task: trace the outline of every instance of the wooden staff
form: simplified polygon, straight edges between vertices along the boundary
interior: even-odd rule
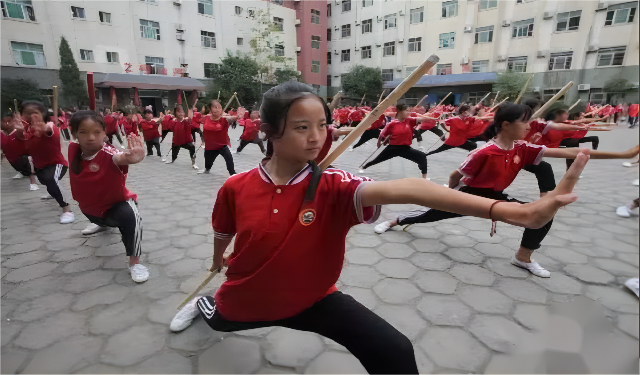
[[[377,103],[380,103],[382,99],[382,97],[384,94],[386,90],[385,88],[381,93],[379,97],[379,99]]]
[[[416,105],[415,107],[421,106],[420,105],[428,96],[429,95],[425,95]]]
[[[385,109],[392,105],[395,105],[400,97],[414,85],[427,72],[439,61],[439,57],[435,55],[431,55],[420,67],[415,70],[402,82],[380,103],[367,115],[353,131],[349,133],[343,142],[341,143],[329,154],[325,158],[319,165],[323,171],[340,155],[364,133],[371,125],[374,121],[378,119]]]
[[[537,111],[532,115],[531,119],[534,119],[540,117],[545,111],[562,96],[573,86],[573,81],[571,81],[566,85],[555,95],[548,101]]]
[[[442,104],[448,97],[453,92],[449,92],[436,107],[442,105]]]
[[[221,99],[220,98],[220,92],[219,90],[217,100]]]
[[[487,112],[488,113],[490,113],[501,104],[506,101],[509,97],[504,98],[501,102],[494,106],[490,108]]]
[[[584,115],[584,117],[592,115],[597,114],[604,109],[608,107],[610,107],[610,105],[606,105],[600,108],[590,112]]]
[[[476,105],[480,104],[492,93],[490,92],[486,94]]]
[[[236,92],[234,92],[232,96],[227,103],[222,111],[224,113],[229,106],[236,95]]]
[[[57,86],[53,86],[52,105],[54,116],[53,114],[54,122],[55,126],[58,126],[58,97]]]
[[[359,169],[363,169],[362,168],[366,163],[382,146],[386,146],[386,142],[389,140],[390,136],[389,134],[381,143],[380,146],[377,147],[372,154],[371,154],[360,164]]]
[[[177,308],[179,310],[184,306],[197,295],[198,292],[212,280],[214,276],[218,274],[221,270],[222,269],[218,269],[209,273],[209,274],[201,284],[197,287],[195,291],[188,296]]]
[[[581,100],[582,99],[578,99],[567,111],[568,112],[570,112]]]
[[[20,112],[19,113],[18,103],[17,99],[14,99],[13,101],[14,103],[15,113],[19,114]]]
[[[333,111],[336,107],[338,103],[339,98],[342,96],[342,91],[339,91],[333,98],[331,103],[330,103],[328,107],[330,112],[334,112]]]
[[[366,92],[363,96],[359,106],[362,106],[363,105],[366,94]]]
[[[237,95],[235,96],[236,102],[237,102],[239,107],[242,107],[242,105],[239,100],[237,96]]]
[[[525,92],[528,86],[534,75],[532,74],[528,79],[514,102],[514,103],[518,104],[520,100]]]

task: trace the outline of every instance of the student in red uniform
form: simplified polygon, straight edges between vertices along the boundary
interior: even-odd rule
[[[629,128],[633,128],[637,125],[638,121],[639,109],[639,105],[638,103],[634,103],[629,105],[628,110],[628,118]]]
[[[386,117],[383,113],[369,128],[370,129],[365,130],[359,139],[357,143],[350,147],[349,146],[349,151],[354,151],[352,150],[359,147],[368,141],[372,139],[378,139],[382,130],[387,123]]]
[[[193,122],[193,126],[191,131],[192,137],[195,143],[195,135],[196,133],[200,135],[201,143],[204,143],[204,138],[203,133],[201,129],[201,126],[204,122],[204,117],[202,113],[197,111],[197,109],[195,105],[194,104],[193,111],[193,116],[192,120]]]
[[[107,137],[110,144],[113,144],[113,135],[117,138],[121,146],[123,144],[122,139],[120,135],[118,124],[118,112],[112,113],[108,107],[105,111],[104,121],[105,123],[105,132]]]
[[[60,133],[59,129],[51,122],[45,123],[43,119],[43,114],[46,113],[46,109],[42,103],[35,101],[24,101],[21,107],[21,120],[24,125],[24,129],[21,136],[27,139],[26,144],[27,152],[32,158],[33,163],[36,175],[41,184],[45,185],[50,196],[55,199],[63,211],[60,217],[60,223],[64,224],[71,223],[76,219],[69,205],[65,200],[62,193],[58,182],[64,175],[68,168],[68,164],[61,152]]]
[[[362,364],[369,373],[405,374],[418,373],[413,347],[410,340],[383,319],[335,287],[344,263],[346,235],[351,227],[363,222],[372,223],[379,216],[381,204],[408,204],[433,205],[441,209],[533,227],[541,226],[553,217],[558,208],[576,199],[570,194],[582,166],[588,159],[582,154],[558,190],[537,202],[526,205],[504,203],[455,191],[421,179],[411,179],[377,182],[336,169],[319,170],[311,160],[315,159],[326,137],[326,125],[330,120],[330,112],[325,103],[313,93],[310,86],[290,81],[271,89],[264,94],[261,112],[262,128],[273,145],[272,152],[255,169],[230,177],[219,190],[212,216],[214,232],[213,270],[222,268],[223,254],[235,235],[234,250],[228,260],[227,278],[215,295],[194,299],[174,317],[169,328],[174,331],[184,330],[199,313],[213,330],[226,332],[273,326],[279,326],[321,334],[345,346]]]
[[[125,187],[129,164],[137,164],[145,158],[142,137],[131,135],[127,137],[127,149],[124,153],[103,142],[105,135],[105,125],[102,118],[93,111],[78,111],[72,117],[70,123],[72,133],[77,142],[70,143],[68,152],[71,163],[70,179],[73,198],[78,202],[80,209],[92,224],[80,232],[84,235],[93,234],[116,226],[120,231],[129,261],[129,271],[134,282],[145,282],[149,276],[148,269],[138,262],[141,254],[142,224],[137,207],[137,196]]]
[[[139,124],[137,115],[131,112],[125,116],[120,118],[120,123],[123,129],[125,136],[132,134],[139,135],[138,128],[138,124]]]
[[[58,117],[57,115],[58,122],[57,126],[59,127],[62,136],[65,141],[69,141],[70,139],[70,135],[68,129],[68,120],[66,116],[65,117],[65,112],[61,109],[59,109],[58,112]]]
[[[266,152],[262,141],[259,137],[260,121],[259,116],[259,112],[254,110],[255,111],[251,111],[250,118],[248,119],[242,119],[238,120],[239,124],[244,127],[243,133],[240,138],[240,144],[236,152],[239,153],[248,145],[253,143],[258,145],[262,153],[265,154]]]
[[[228,133],[229,126],[238,119],[238,116],[223,116],[222,107],[220,101],[213,99],[210,104],[210,113],[205,118],[203,128],[205,147],[204,155],[205,159],[205,169],[197,173],[209,173],[217,156],[220,155],[225,159],[227,169],[229,174],[232,175],[236,174],[232,155],[230,149],[230,141]],[[245,113],[241,111],[242,117]]]
[[[510,103],[504,103],[499,107],[493,122],[487,130],[486,137],[491,140],[482,147],[471,152],[461,167],[450,174],[449,187],[474,195],[510,202],[519,202],[504,193],[505,189],[511,185],[520,170],[526,165],[539,163],[543,156],[559,158],[576,158],[580,152],[590,154],[588,149],[554,149],[528,143],[523,140],[529,130],[528,123],[532,114],[529,106]],[[550,229],[553,221],[537,229],[525,229],[520,247],[511,261],[513,265],[529,270],[533,275],[548,278],[551,274],[531,258],[532,253],[538,248]],[[403,225],[433,222],[456,217],[465,216],[451,211],[431,208],[400,215],[397,219],[378,224],[375,228],[376,233],[382,233],[397,225]],[[637,152],[637,148],[623,153],[606,153],[591,150],[591,158],[620,158]]]
[[[20,173],[12,178],[17,179],[25,177],[29,177],[30,181],[30,190],[34,191],[39,189],[36,180],[33,164],[30,157],[27,153],[26,143],[22,136],[22,123],[19,119],[11,117],[6,117],[1,120],[2,131],[0,132],[1,142],[1,148],[7,160],[14,169]]]
[[[147,156],[152,156],[154,147],[156,148],[157,156],[162,156],[160,149],[160,142],[161,136],[157,128],[160,126],[161,119],[153,121],[153,111],[149,109],[145,109],[144,114],[144,119],[140,123],[144,136],[147,148]]]
[[[167,161],[166,164],[173,163],[177,158],[180,148],[188,149],[192,163],[192,169],[199,169],[195,164],[195,148],[191,132],[192,128],[195,126],[192,121],[192,109],[189,109],[188,117],[185,117],[184,110],[181,105],[177,104],[174,109],[175,118],[171,120],[170,125],[173,133],[172,146],[172,159]]]
[[[471,106],[463,104],[458,107],[457,116],[451,117],[444,121],[445,129],[449,130],[449,135],[442,145],[437,149],[428,153],[427,156],[445,151],[454,148],[458,147],[468,151],[473,150],[477,148],[477,143],[473,140],[474,136],[470,132],[477,118],[471,115]]]
[[[170,110],[167,110],[163,117],[161,121],[162,127],[162,135],[161,142],[163,142],[166,136],[170,131],[171,133],[171,124],[173,117]]]

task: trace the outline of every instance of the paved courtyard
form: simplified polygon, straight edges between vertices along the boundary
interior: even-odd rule
[[[168,325],[178,305],[199,283],[213,259],[210,217],[217,191],[228,176],[222,158],[218,158],[210,175],[198,175],[191,169],[187,151],[182,150],[175,165],[164,165],[156,155],[131,168],[127,186],[137,194],[144,227],[142,262],[150,268],[150,280],[136,285],[127,272],[123,247],[117,229],[85,237],[79,233],[89,223],[72,201],[77,222],[69,225],[58,224],[59,211],[54,201],[39,200],[46,190],[28,191],[28,180],[11,180],[15,172],[4,159],[1,164],[2,292],[1,305],[2,373],[364,373],[361,364],[341,346],[318,335],[281,328],[272,328],[233,333],[217,333],[199,319],[182,333],[170,333]],[[579,294],[602,303],[619,336],[638,341],[638,299],[622,285],[627,278],[639,276],[638,218],[623,219],[615,215],[615,208],[638,197],[638,188],[630,184],[638,175],[638,168],[622,168],[620,160],[591,160],[576,189],[580,200],[559,212],[546,239],[534,258],[553,273],[550,279],[541,279],[511,265],[507,262],[519,245],[522,229],[499,223],[496,236],[489,237],[490,221],[464,217],[431,224],[414,225],[405,232],[398,228],[381,235],[374,234],[373,225],[357,225],[347,235],[347,260],[337,287],[379,314],[413,341],[420,372],[481,373],[514,344],[514,336],[536,330],[535,315],[546,305],[570,300]],[[465,151],[453,150],[429,158],[429,176],[435,183],[446,184],[449,173],[464,161]],[[416,164],[395,158],[366,171],[365,175],[380,180],[420,176]],[[638,131],[624,128],[609,133],[599,132],[602,150],[622,150],[638,144]],[[534,200],[538,195],[534,176],[523,171],[508,192],[519,199]],[[374,141],[340,158],[334,165],[353,173],[374,147]],[[234,158],[238,172],[254,168],[261,156],[257,147],[251,145]],[[416,206],[385,206],[381,221]],[[551,160],[558,181],[564,172],[564,160]],[[206,290],[212,294],[223,276],[217,276]],[[232,144],[237,147],[240,128],[231,131]],[[429,133],[424,142],[427,149],[436,139]],[[62,182],[70,198],[69,181],[66,175]],[[199,150],[198,165],[203,166],[203,150]],[[163,152],[168,151],[169,137],[162,145]]]

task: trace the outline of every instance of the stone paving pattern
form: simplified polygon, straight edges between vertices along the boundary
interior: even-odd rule
[[[170,333],[168,325],[182,299],[196,287],[211,263],[213,235],[209,220],[217,191],[228,176],[219,157],[210,175],[197,175],[190,167],[186,150],[182,150],[176,163],[167,166],[154,155],[131,167],[127,186],[137,194],[144,227],[142,262],[150,268],[150,280],[136,285],[127,272],[123,247],[117,229],[85,237],[79,233],[88,223],[73,201],[76,223],[65,225],[58,224],[59,210],[54,202],[38,199],[46,191],[29,192],[27,180],[12,180],[13,170],[4,159],[1,164],[2,232],[2,297],[1,301],[2,373],[364,373],[362,365],[344,347],[318,335],[278,327],[234,333],[217,333],[199,319],[182,333]],[[621,285],[628,277],[638,277],[638,218],[622,219],[615,215],[615,208],[638,196],[638,189],[629,183],[638,176],[638,168],[623,168],[619,160],[591,161],[577,187],[579,201],[561,210],[535,259],[552,272],[551,279],[540,279],[508,263],[519,243],[522,229],[499,223],[497,235],[489,237],[490,221],[465,217],[376,235],[372,225],[358,225],[349,232],[345,265],[338,286],[403,332],[414,344],[420,372],[479,373],[513,345],[516,335],[536,329],[536,317],[546,305],[581,295],[602,302],[619,335],[638,340],[638,299]],[[395,158],[366,171],[365,175],[380,180],[420,176],[416,164]],[[429,158],[431,180],[446,184],[449,173],[464,161],[465,151],[455,149]],[[638,131],[624,128],[611,133],[596,133],[602,138],[601,149],[618,150],[637,144]],[[537,185],[532,175],[523,171],[508,192],[515,197],[530,200],[537,198]],[[374,147],[372,140],[357,151],[343,155],[334,165],[353,172]],[[258,147],[248,146],[235,160],[238,172],[253,168],[260,158]],[[381,219],[392,219],[400,212],[418,207],[407,205],[385,206]],[[558,181],[564,170],[564,160],[552,160]],[[205,290],[211,294],[223,279],[217,277]],[[230,131],[236,147],[240,128]],[[429,132],[424,142],[427,147],[436,141]],[[168,150],[170,137],[162,145],[163,154]],[[197,163],[202,167],[203,155],[200,150]],[[61,183],[68,188],[70,182],[66,176]]]

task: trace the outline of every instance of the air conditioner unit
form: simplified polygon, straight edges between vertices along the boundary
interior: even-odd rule
[[[296,52],[300,52],[301,51],[301,47],[299,46],[297,47],[296,48]]]
[[[179,64],[182,65],[188,65],[188,64],[185,58],[180,57],[179,60]]]
[[[301,76],[302,72],[298,70],[297,73],[299,76],[300,74]],[[299,1],[300,0],[298,0],[298,1]]]
[[[339,55],[338,51],[336,50],[334,50],[334,55]]]
[[[382,17],[381,19],[378,15],[377,17],[377,21],[378,23],[382,22]]]
[[[464,33],[471,33],[472,31],[472,27],[470,26],[465,26],[464,29]]]
[[[298,3],[302,0],[294,0],[294,3]]]
[[[537,51],[537,57],[540,58],[545,58],[547,54],[547,51],[541,50],[543,51]]]
[[[589,91],[590,89],[590,84],[579,84],[578,87],[578,91]]]
[[[507,56],[503,55],[499,55],[497,58],[498,61],[505,61],[507,60]]]
[[[400,44],[404,42],[404,39],[399,39],[398,42]]]
[[[402,72],[403,68],[402,70],[402,66],[397,66],[396,69],[398,72]]]
[[[335,2],[336,7],[337,6],[340,5],[340,2],[337,0]]]
[[[182,4],[182,0],[173,0],[173,4],[179,6]]]
[[[600,2],[597,7],[597,10],[603,10],[607,9],[607,3],[603,2]]]
[[[335,26],[334,29],[335,31],[339,31],[339,27],[337,26]]]
[[[554,15],[554,13],[552,12],[544,12],[543,19],[548,20],[548,19],[552,19]]]
[[[539,93],[540,91],[540,87],[532,87],[532,91],[535,93]]]
[[[355,25],[355,26],[359,26],[362,24],[360,22],[356,22]]]
[[[467,56],[463,56],[461,60],[461,65],[465,65],[469,64],[469,58]]]
[[[300,19],[296,19],[295,22],[295,26],[299,26],[301,25],[301,21]]]
[[[380,47],[383,45],[376,43],[376,47]]]
[[[176,39],[179,41],[185,41],[184,37],[184,33],[180,32],[176,33]]]
[[[181,32],[183,32],[185,30],[182,24],[176,24],[176,31]]]
[[[404,16],[404,13],[401,9],[399,12],[399,16]]]
[[[502,27],[509,27],[510,25],[510,21],[506,20],[503,20],[502,25]]]

